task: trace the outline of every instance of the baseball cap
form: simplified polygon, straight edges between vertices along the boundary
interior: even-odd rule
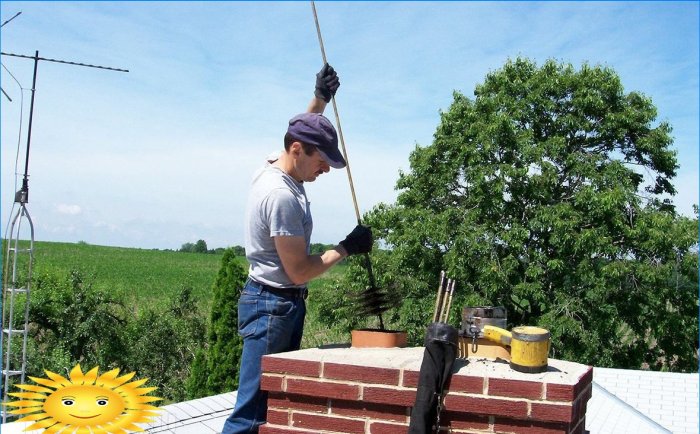
[[[338,137],[335,129],[329,120],[319,113],[303,113],[292,118],[289,122],[288,133],[296,139],[306,144],[316,146],[320,154],[329,165],[334,168],[342,168],[346,166],[346,162],[338,148]]]

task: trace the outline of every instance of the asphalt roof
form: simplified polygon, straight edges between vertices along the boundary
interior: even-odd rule
[[[698,374],[691,374],[600,368],[594,368],[592,397],[588,404],[586,428],[591,434],[648,434],[655,433],[698,434],[698,396]],[[161,407],[161,414],[152,424],[142,425],[148,433],[181,434],[218,434],[235,403],[236,391],[173,404]],[[3,424],[0,431],[4,434],[19,434],[32,422]],[[40,434],[42,431],[31,431],[30,434]]]

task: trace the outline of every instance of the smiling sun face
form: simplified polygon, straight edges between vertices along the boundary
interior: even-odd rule
[[[126,408],[125,402],[119,394],[111,390],[96,386],[83,385],[67,387],[48,396],[43,406],[43,410],[49,415],[53,415],[57,420],[77,426],[92,426],[103,425],[108,422],[115,420]]]
[[[105,433],[144,430],[135,424],[151,422],[159,408],[146,404],[161,399],[156,397],[143,395],[156,389],[155,387],[139,388],[147,379],[126,383],[134,376],[134,372],[118,378],[119,370],[115,369],[98,376],[97,366],[83,375],[79,363],[70,371],[70,380],[49,371],[45,371],[49,379],[29,377],[40,386],[21,384],[16,387],[27,391],[9,394],[21,399],[3,405],[20,408],[8,412],[15,415],[28,414],[17,422],[37,421],[24,430],[45,429],[44,434],[50,434],[60,432],[72,432],[77,428],[79,432]]]

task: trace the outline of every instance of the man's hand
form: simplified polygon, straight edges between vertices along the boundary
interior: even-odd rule
[[[324,100],[327,104],[335,94],[340,85],[338,77],[333,67],[326,63],[316,76],[316,83],[314,95],[318,98]]]
[[[339,243],[346,251],[348,255],[351,255],[363,253],[368,253],[372,250],[373,240],[372,233],[369,227],[361,225],[357,225],[350,234],[348,234],[344,240]]]

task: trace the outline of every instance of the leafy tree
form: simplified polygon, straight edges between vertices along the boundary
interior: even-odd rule
[[[191,253],[219,253],[217,249],[208,250],[206,241],[200,239],[195,243],[184,243],[179,250],[180,252]]]
[[[207,351],[201,350],[197,353],[187,385],[188,398],[195,398],[235,390],[238,385],[238,370],[242,347],[242,341],[237,331],[237,307],[240,290],[243,286],[247,276],[247,272],[236,259],[236,255],[233,248],[228,248],[224,253],[219,271],[213,287],[214,293],[209,328]]]
[[[310,248],[310,253],[313,254],[321,254],[328,250],[336,246],[332,244],[315,243],[311,243]]]
[[[33,284],[30,311],[30,331],[36,353],[29,358],[29,371],[34,375],[43,375],[43,369],[65,369],[65,365],[55,366],[53,362],[71,360],[73,364],[79,362],[85,365],[115,366],[115,355],[123,354],[125,350],[121,331],[127,322],[123,299],[107,292],[93,288],[91,283],[78,271],[72,271],[66,275],[60,275],[56,273],[43,273],[36,276]]]
[[[625,93],[618,75],[611,68],[584,64],[577,70],[571,65],[548,61],[541,66],[521,57],[486,75],[484,83],[476,87],[474,100],[455,91],[452,106],[443,114],[431,146],[415,148],[410,157],[410,172],[399,174],[397,202],[393,205],[379,204],[365,218],[390,252],[373,256],[380,280],[401,297],[392,315],[406,328],[413,343],[419,343],[433,310],[439,270],[444,269],[458,282],[451,320],[458,323],[462,306],[504,305],[511,325],[540,325],[552,331],[552,356],[599,366],[697,371],[698,327],[697,211],[694,219],[678,216],[668,196],[676,192],[671,182],[678,168],[669,123],[658,120],[652,100],[638,92]],[[350,281],[363,279],[361,270],[351,267]]]
[[[232,247],[233,251],[236,256],[245,256],[245,248],[241,246],[237,245]]]
[[[129,316],[122,299],[105,291],[94,288],[90,280],[76,270],[64,275],[53,272],[39,273],[35,278],[32,290],[30,313],[30,339],[28,343],[28,375],[44,376],[44,370],[66,373],[78,362],[85,366],[99,366],[103,369],[118,368],[124,372],[135,372],[141,377],[149,377],[149,384],[158,386],[158,396],[175,401],[181,401],[185,395],[184,383],[189,375],[196,348],[201,347],[205,340],[206,328],[189,287],[183,288],[176,298],[163,307],[149,306]]]
[[[194,245],[195,244],[187,242],[189,243],[184,243],[179,250],[181,252],[189,253],[194,251]]]
[[[193,250],[193,252],[198,253],[207,253],[208,251],[207,245],[205,241],[200,239],[195,244]]]
[[[176,402],[184,400],[186,396],[184,384],[190,376],[191,366],[195,357],[196,349],[201,347],[205,341],[206,325],[199,312],[190,287],[183,287],[179,294],[164,307],[147,307],[140,312],[137,317],[128,324],[125,333],[128,344],[128,350],[123,357],[121,369],[137,372],[139,376],[149,378],[149,384],[158,388],[158,396]]]

